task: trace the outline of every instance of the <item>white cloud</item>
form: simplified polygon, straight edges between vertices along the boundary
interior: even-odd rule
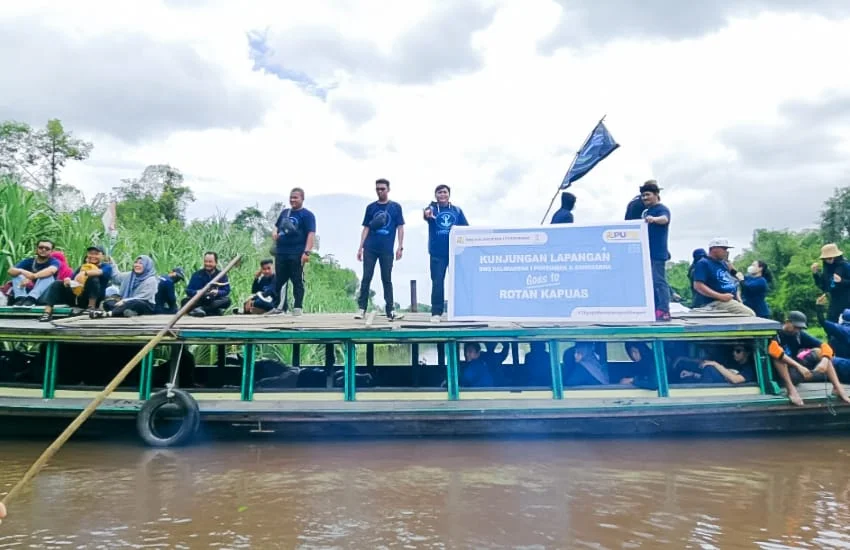
[[[841,69],[850,46],[850,20],[788,10],[798,5],[786,3],[781,13],[769,13],[764,6],[715,16],[710,26],[679,34],[662,19],[650,21],[651,32],[586,36],[579,47],[567,40],[549,54],[541,54],[541,44],[562,29],[558,2],[462,2],[454,15],[444,4],[352,1],[212,3],[174,0],[118,7],[109,1],[90,1],[59,7],[53,2],[17,3],[0,14],[0,25],[38,20],[60,40],[71,39],[96,50],[111,33],[131,32],[151,42],[193,52],[216,82],[226,83],[216,97],[231,109],[226,116],[169,117],[178,124],[150,137],[131,139],[143,127],[115,110],[107,124],[85,129],[96,146],[89,162],[67,169],[65,178],[90,195],[137,175],[146,164],[167,162],[182,169],[201,200],[189,213],[209,215],[212,204],[230,212],[302,185],[311,197],[333,194],[362,195],[362,205],[349,198],[351,213],[343,219],[317,211],[324,248],[352,267],[360,219],[377,176],[392,180],[392,196],[414,209],[430,200],[435,184],[448,183],[473,224],[536,225],[576,149],[601,115],[622,147],[575,186],[577,221],[619,219],[641,181],[656,176],[665,189],[663,200],[672,207],[671,250],[677,260],[718,233],[745,245],[755,227],[800,227],[815,224],[820,206],[847,171],[848,162],[800,153],[786,170],[776,168],[791,158],[777,132],[804,130],[808,119],[829,126],[838,150],[850,149],[849,117],[818,114],[817,105],[846,106],[828,98],[850,94],[850,74]],[[48,114],[65,88],[91,89],[89,79],[106,88],[119,88],[125,73],[93,64],[83,73],[65,73],[58,88],[17,95],[0,86],[0,106],[14,98],[13,112]],[[405,259],[395,269],[399,297],[407,298],[407,278],[420,280],[420,302],[428,289],[425,231],[411,209]],[[161,102],[144,102],[145,94],[179,94],[188,106],[215,106],[191,85],[203,81],[184,68],[185,86],[143,82],[132,102],[145,105],[151,121],[164,117]],[[264,32],[270,52],[262,60],[268,70],[255,70],[247,36]],[[145,61],[144,51],[126,61],[135,67]],[[802,176],[811,178],[804,191],[797,183]],[[241,97],[256,104],[234,108]],[[794,111],[794,102],[815,107]],[[773,199],[782,210],[765,208]]]

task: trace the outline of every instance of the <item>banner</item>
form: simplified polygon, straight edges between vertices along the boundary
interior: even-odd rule
[[[510,321],[558,321],[599,323],[650,322],[655,320],[647,226],[642,220],[588,225],[557,225],[528,228],[485,228],[462,226],[453,226],[450,236],[450,255],[446,286],[449,320]]]

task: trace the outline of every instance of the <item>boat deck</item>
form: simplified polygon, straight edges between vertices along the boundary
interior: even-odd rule
[[[760,318],[688,313],[677,314],[669,323],[622,323],[482,322],[451,322],[431,323],[429,313],[409,313],[401,320],[390,322],[383,316],[370,316],[363,320],[355,320],[352,314],[307,314],[296,317],[289,315],[266,316],[232,315],[205,318],[183,317],[172,330],[169,339],[189,341],[198,340],[311,341],[360,340],[379,341],[410,340],[431,341],[449,338],[567,338],[620,337],[627,338],[753,336],[769,336],[781,327],[777,322]],[[159,315],[123,318],[90,319],[86,317],[73,317],[41,323],[34,319],[4,317],[0,309],[0,337],[21,339],[108,341],[119,339],[146,339],[155,335],[169,320],[171,316]]]

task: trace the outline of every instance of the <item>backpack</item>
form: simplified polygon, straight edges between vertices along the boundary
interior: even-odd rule
[[[298,237],[301,233],[299,229],[290,219],[291,209],[285,209],[282,213],[278,228],[280,234],[287,238]]]

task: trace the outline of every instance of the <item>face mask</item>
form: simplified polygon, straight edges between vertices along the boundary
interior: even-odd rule
[[[747,269],[747,273],[750,275],[754,275],[757,273],[758,269],[756,266],[750,265]]]

